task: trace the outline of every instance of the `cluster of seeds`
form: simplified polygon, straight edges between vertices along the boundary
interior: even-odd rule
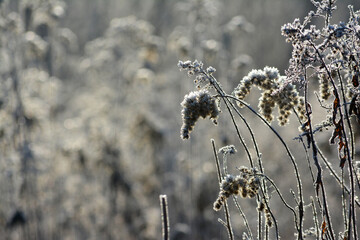
[[[204,118],[208,117],[213,120],[214,124],[218,124],[216,120],[219,114],[219,108],[216,99],[210,95],[210,93],[204,89],[199,91],[191,92],[185,96],[183,101],[180,105],[183,107],[182,112],[182,117],[183,123],[181,129],[181,139],[188,139],[190,133],[193,129],[197,121],[200,117]]]
[[[298,103],[296,107],[297,112],[299,117],[302,122],[304,122],[305,121],[307,117],[306,116],[305,99],[304,97],[299,97],[298,99]]]
[[[328,77],[326,73],[321,73],[318,75],[320,87],[320,93],[321,99],[326,100],[331,96],[331,90],[330,83],[328,79]]]
[[[221,153],[225,155],[230,154],[235,154],[237,151],[234,145],[229,145],[225,146],[219,149],[219,153]]]
[[[234,94],[238,99],[243,100],[250,92],[252,85],[256,85],[259,89],[263,91],[261,96],[259,100],[259,107],[262,114],[267,121],[271,122],[273,119],[272,113],[276,105],[278,106],[279,110],[279,114],[278,119],[279,125],[283,126],[289,121],[289,117],[291,113],[291,109],[298,104],[299,100],[298,93],[293,84],[284,85],[285,77],[279,75],[278,69],[271,67],[266,67],[262,70],[252,70],[248,75],[243,78],[238,86],[234,89]],[[283,86],[280,92],[281,85]],[[239,105],[241,108],[242,106],[240,103]]]
[[[214,67],[210,66],[205,70],[203,67],[203,63],[196,60],[193,62],[189,61],[182,62],[184,61],[179,61],[178,66],[181,70],[186,70],[189,76],[193,76],[192,75],[196,76],[194,82],[196,85],[199,90],[201,88],[201,84],[204,83],[209,84],[209,81],[215,81],[210,79],[210,77],[216,70]]]
[[[180,70],[186,70],[188,71],[188,75],[193,75],[201,73],[203,69],[203,63],[196,60],[193,62],[192,62],[189,60],[184,62],[183,61],[179,61],[178,64],[178,68],[179,66]]]
[[[269,210],[266,206],[263,201],[260,201],[258,205],[257,211],[258,210],[259,212],[263,212],[265,216],[267,226],[270,227],[272,227],[273,222],[272,221],[271,214]]]
[[[254,198],[258,192],[260,185],[260,181],[259,177],[255,176],[254,172],[245,167],[240,169],[240,174],[235,176],[231,175],[227,175],[222,181],[220,185],[220,191],[218,197],[214,203],[213,208],[215,211],[219,211],[223,205],[226,199],[227,199],[232,195],[239,195],[244,198],[248,197],[250,198]]]

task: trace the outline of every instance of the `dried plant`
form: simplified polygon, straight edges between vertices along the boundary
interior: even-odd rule
[[[349,6],[350,16],[349,21],[336,24],[331,23],[332,12],[336,9],[334,0],[311,1],[317,11],[311,11],[303,20],[295,19],[293,23],[285,24],[281,30],[287,41],[292,44],[293,50],[288,69],[282,77],[276,68],[266,67],[262,70],[253,70],[242,79],[231,95],[227,94],[214,76],[215,70],[212,66],[205,69],[202,62],[180,61],[178,65],[181,70],[186,70],[189,76],[196,76],[195,82],[200,91],[188,94],[181,106],[197,106],[196,96],[204,92],[213,100],[205,103],[209,106],[193,107],[190,112],[183,110],[183,126],[191,130],[198,117],[210,115],[213,119],[212,109],[215,99],[224,105],[231,118],[236,134],[248,157],[250,166],[236,169],[237,174],[229,174],[225,153],[223,159],[223,170],[221,170],[214,141],[212,139],[219,180],[219,194],[214,203],[214,210],[219,211],[224,205],[225,221],[219,220],[227,228],[230,240],[235,238],[227,202],[232,196],[248,230],[243,236],[247,239],[254,239],[250,228],[257,228],[258,239],[269,239],[272,225],[276,239],[280,238],[282,230],[278,224],[279,218],[272,210],[276,194],[293,217],[294,233],[297,239],[303,239],[314,235],[318,239],[358,239],[358,223],[356,212],[360,206],[357,193],[360,189],[357,166],[355,159],[355,148],[354,125],[359,124],[351,119],[353,115],[360,120],[359,99],[360,12]],[[271,130],[284,146],[294,170],[297,184],[297,192],[292,192],[295,204],[289,204],[280,189],[263,166],[263,158],[252,129],[243,116],[244,107],[256,115]],[[278,118],[279,125],[283,126],[290,121],[290,115],[293,111],[298,118],[300,134],[296,139],[303,143],[305,160],[309,150],[312,151],[313,164],[309,163],[310,172],[314,164],[317,174],[313,176],[314,186],[314,193],[312,197],[317,203],[307,201],[304,196],[303,178],[297,166],[302,159],[295,159],[288,145],[271,123],[275,106],[279,107]],[[240,206],[237,195],[256,199],[258,203],[258,211],[264,213],[265,222],[258,215],[258,225],[250,226]],[[328,143],[338,151],[338,168],[331,165],[320,149],[317,139],[322,129],[334,129]],[[340,191],[343,201],[335,203],[328,200],[326,187],[328,183],[324,176],[333,176],[339,184]],[[245,139],[239,130],[236,115],[244,122],[257,155],[257,164],[253,159]],[[257,86],[262,92],[259,102],[259,113],[243,100],[250,94],[252,86]],[[343,230],[336,232],[331,217],[332,208],[343,208]],[[316,113],[313,109],[316,104],[328,111],[330,115],[324,114],[322,123],[315,125],[313,117]],[[309,90],[312,79],[318,79],[320,98],[311,96]],[[324,19],[324,26],[320,28],[312,23],[316,19]],[[187,140],[189,131],[182,131],[182,138]],[[223,152],[235,147],[226,146],[219,151]],[[305,219],[314,219],[312,227]],[[310,203],[314,211],[306,210]],[[206,114],[201,114],[201,109],[207,109]],[[280,148],[275,144],[276,151]]]
[[[158,239],[161,234],[161,213],[164,239],[224,239],[228,234],[231,239],[292,239],[295,233],[298,238],[332,239],[331,232],[337,237],[344,238],[349,230],[354,238],[354,214],[358,209],[358,193],[359,165],[355,158],[360,116],[360,100],[358,96],[358,13],[351,9],[350,21],[335,25],[334,20],[349,13],[348,8],[343,9],[344,1],[337,1],[339,8],[330,19],[334,2],[309,2],[280,0],[263,5],[257,1],[237,0],[224,1],[212,0],[148,1],[118,0],[0,0],[0,182],[0,239]],[[304,20],[284,26],[283,33],[290,42],[286,44],[277,29],[288,15],[306,15],[310,8],[316,11]],[[179,81],[183,74],[174,70],[177,59],[181,60],[178,66],[194,79],[195,89],[190,88],[191,81]],[[313,142],[318,150],[316,154],[321,168],[321,183],[316,184],[318,176],[312,158]],[[295,49],[289,69],[284,72],[292,42]],[[353,176],[349,174],[348,149],[351,157]],[[321,29],[322,15],[329,20]],[[163,209],[159,208],[158,196],[160,191]],[[217,139],[210,144],[202,139]],[[317,55],[311,41],[322,56]],[[354,179],[355,190],[349,182]],[[360,4],[354,2],[354,10]],[[355,205],[350,201],[353,194]]]

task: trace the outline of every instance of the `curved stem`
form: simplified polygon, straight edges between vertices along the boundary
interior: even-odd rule
[[[233,231],[231,226],[229,209],[228,208],[227,200],[225,200],[224,203],[224,210],[226,219],[226,223],[225,225],[227,229],[229,237],[230,240],[234,240],[234,236]],[[214,153],[215,160],[217,168],[217,171],[219,183],[220,184],[222,180],[222,176],[220,168],[219,159],[217,154],[216,147],[214,139],[211,139],[211,141]]]
[[[245,215],[241,208],[241,207],[236,197],[234,196],[233,195],[233,200],[235,204],[235,205],[239,211],[241,215],[243,218],[246,228],[251,239],[254,239],[253,236],[252,232],[250,228],[249,224]]]
[[[276,239],[280,239],[280,237],[278,225],[275,217],[272,211],[266,198],[262,188],[261,187],[262,194],[263,192],[266,208],[268,209],[271,216],[273,220],[275,227]],[[267,224],[265,224],[265,239],[267,239],[269,234],[268,233],[269,228]],[[274,188],[277,188],[275,184],[273,184]],[[261,174],[261,176],[266,176],[263,174]],[[295,216],[295,220],[296,218],[296,214],[295,214],[294,218]],[[293,210],[293,214],[295,211],[296,210]],[[294,208],[289,207],[292,209]],[[277,192],[280,193],[280,191]],[[281,195],[280,199],[282,197]]]
[[[230,104],[232,104],[225,98],[223,97],[226,95],[225,93],[219,85],[216,79],[211,75],[204,71],[200,72],[205,75],[208,79],[211,85],[213,86],[220,96],[225,104],[227,109],[229,113],[234,126],[237,133],[238,137],[246,152],[251,166],[253,169],[254,165],[254,164],[249,150],[243,138],[240,133],[238,126],[236,122],[233,114],[229,105]]]
[[[263,117],[244,101],[240,99],[234,98],[236,97],[229,95],[224,96],[224,97],[232,99],[239,102],[245,106],[252,112],[262,120],[273,132],[278,138],[281,142],[286,150],[289,157],[292,163],[294,168],[297,181],[298,188],[300,201],[299,202],[299,212],[301,215],[301,211],[303,215],[303,196],[301,180],[298,168],[294,158],[291,153],[289,148],[285,142],[279,134]],[[303,235],[299,232],[301,232],[301,228],[298,223],[297,218],[295,212],[295,222],[296,228],[299,233],[299,238]]]
[[[269,181],[276,191],[284,205],[290,210],[293,212],[295,220],[296,218],[296,211],[286,202],[279,189],[274,182],[274,181],[267,176],[263,174],[256,174],[256,175],[266,178],[267,181]]]
[[[331,173],[332,177],[333,175],[334,177],[339,184],[341,187],[342,185],[342,181],[335,171],[334,170],[328,161],[323,154],[319,148],[318,151],[319,155]],[[352,194],[351,193],[348,187],[344,184],[344,186],[343,184],[345,190],[348,194]],[[360,207],[360,203],[359,200],[355,199],[355,203],[356,203],[358,207]]]
[[[357,239],[356,219],[355,214],[355,207],[354,209],[355,201],[355,191],[353,171],[352,158],[349,150],[349,146],[346,133],[344,123],[343,125],[344,116],[341,107],[338,108],[339,111],[340,119],[339,121],[341,121],[343,126],[342,131],[342,133],[344,137],[345,145],[346,149],[345,149],[349,166],[350,190],[351,190],[350,199],[349,214],[348,237],[349,240],[351,239],[352,226],[353,226],[353,230],[354,238]],[[318,56],[321,63],[324,67],[334,90],[334,92],[335,98],[339,100],[339,106],[341,106],[338,90],[333,77],[330,70],[318,48],[316,46],[312,41],[309,41],[309,42],[315,51]],[[333,232],[331,232],[332,237],[334,237]],[[331,230],[330,227],[329,225],[329,229]],[[342,89],[342,84],[341,87]]]

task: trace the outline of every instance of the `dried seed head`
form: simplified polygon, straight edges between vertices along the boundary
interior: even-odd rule
[[[260,185],[260,179],[257,177],[251,177],[249,181],[249,189],[250,189],[256,194],[258,192]]]
[[[247,189],[248,195],[246,195],[250,198],[254,198],[256,195],[256,193],[250,189]]]
[[[327,100],[331,95],[331,90],[328,78],[326,73],[321,73],[318,75],[320,86],[320,90],[319,88],[320,93],[320,97],[325,100]]]
[[[220,147],[219,153],[226,154],[234,154],[238,151],[236,150],[234,145],[228,145],[223,147],[221,149]]]
[[[183,124],[181,128],[181,139],[188,139],[190,133],[193,129],[197,121],[200,117],[204,118],[208,117],[213,120],[216,125],[216,120],[219,114],[219,109],[215,99],[210,94],[207,90],[201,90],[199,91],[191,92],[185,96],[183,101],[181,104],[183,108],[182,113]],[[187,65],[186,61],[183,65]]]
[[[263,212],[265,208],[265,205],[263,201],[260,201],[258,205],[257,211],[258,210],[259,212]]]
[[[271,228],[273,225],[272,219],[270,218],[269,217],[266,221],[267,226]]]
[[[214,203],[214,211],[220,209],[226,199],[233,195],[239,195],[243,198],[254,198],[258,193],[260,186],[260,178],[255,174],[259,171],[255,168],[250,169],[246,167],[239,168],[240,174],[235,176],[229,174],[224,177],[220,184],[220,189],[218,197]]]
[[[270,67],[266,67],[262,70],[253,70],[246,76],[242,79],[240,83],[235,89],[233,93],[238,99],[242,100],[249,94],[251,89],[251,85],[255,85],[262,91],[262,95],[259,99],[259,104],[260,112],[268,122],[271,122],[274,118],[272,114],[274,109],[277,104],[280,112],[282,110],[287,111],[287,114],[281,116],[278,120],[279,125],[283,126],[288,122],[290,114],[291,109],[298,104],[298,93],[293,84],[287,83],[285,85],[286,79],[284,76],[280,76],[279,72],[276,68]],[[244,105],[239,104],[240,108]]]
[[[221,208],[223,204],[223,203],[220,199],[219,197],[214,203],[213,208],[215,211],[219,211]]]
[[[242,188],[241,191],[241,196],[242,198],[246,198],[248,194],[248,192],[246,188]]]

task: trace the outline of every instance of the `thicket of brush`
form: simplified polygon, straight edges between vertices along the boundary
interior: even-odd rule
[[[359,61],[359,3],[348,9],[346,0],[335,3],[340,9],[334,10],[334,1],[315,1],[177,0],[123,0],[0,0],[0,238],[9,239],[158,239],[161,235],[161,211],[170,222],[170,230],[165,225],[164,236],[173,239],[258,239],[293,238],[356,239],[359,210],[359,165],[356,159],[360,111],[358,95]],[[191,92],[193,85],[183,73],[191,75],[197,89]],[[213,122],[200,119],[209,117]],[[292,22],[296,15],[301,18]]]

